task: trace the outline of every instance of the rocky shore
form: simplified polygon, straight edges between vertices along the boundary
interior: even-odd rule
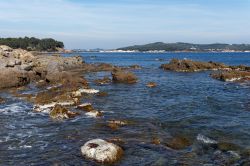
[[[114,83],[131,84],[136,83],[139,79],[128,69],[140,69],[140,66],[132,66],[127,68],[123,68],[104,63],[96,64],[91,64],[85,63],[83,59],[79,56],[64,57],[58,54],[51,55],[37,54],[21,49],[13,49],[7,46],[2,45],[0,48],[0,80],[1,78],[0,89],[9,91],[15,97],[20,98],[33,104],[33,112],[40,112],[47,113],[51,119],[59,121],[80,116],[84,114],[89,117],[98,118],[103,116],[103,112],[94,108],[91,103],[81,103],[82,99],[90,95],[96,95],[100,97],[104,97],[108,94],[104,92],[99,92],[99,90],[91,89],[84,75],[91,72],[109,71],[111,78],[107,77],[94,81],[98,85],[102,85]],[[97,143],[91,142],[82,147],[82,152],[84,157],[103,163],[112,163],[119,160],[123,153],[123,149],[114,144],[110,143],[103,140],[97,139]],[[29,88],[29,85],[35,86],[37,90],[35,93],[22,94],[20,90]],[[111,125],[117,128],[122,124],[112,123],[117,121],[113,121],[111,122],[107,122],[107,126]],[[96,148],[94,157],[92,153],[93,148]],[[0,98],[0,103],[6,101],[2,98]],[[105,149],[109,148],[110,152]]]
[[[111,74],[108,76],[103,76],[99,79],[91,80],[96,86],[103,86],[111,84],[138,84],[140,80],[131,70],[140,70],[141,66],[135,65],[128,67],[120,67],[109,64],[102,63],[96,64],[87,64],[80,56],[64,57],[60,55],[37,55],[21,49],[15,49],[5,46],[0,46],[0,89],[9,91],[14,96],[29,102],[33,105],[32,113],[44,113],[52,120],[58,122],[64,122],[68,119],[72,119],[81,116],[85,116],[99,120],[104,118],[103,126],[113,132],[118,131],[129,126],[133,126],[133,123],[126,119],[112,118],[104,119],[106,114],[101,108],[96,107],[95,103],[89,103],[87,99],[90,97],[97,97],[104,98],[110,94],[91,88],[90,80],[86,79],[86,73],[93,72],[107,71]],[[202,62],[183,59],[185,60],[172,59],[170,63],[161,65],[161,68],[167,71],[182,72],[187,72],[212,71],[210,77],[223,81],[242,81],[249,80],[250,76],[250,67],[244,66],[229,66],[221,63],[211,62]],[[89,160],[104,164],[114,164],[123,158],[127,148],[122,147],[123,138],[103,138],[99,138],[95,139],[91,138],[78,149],[82,156]],[[179,135],[173,135],[168,138],[164,138],[160,136],[152,135],[144,140],[149,140],[150,144],[146,141],[150,146],[157,146],[165,149],[182,150],[189,148],[194,144],[203,144],[207,147],[223,151],[230,151],[232,145],[214,141],[200,135],[194,140],[185,136]],[[147,80],[143,85],[149,91],[157,89],[161,86],[160,82],[154,82]],[[35,87],[35,92],[25,93],[20,93],[21,90],[30,88],[30,86]],[[5,99],[0,97],[0,104],[5,102]]]

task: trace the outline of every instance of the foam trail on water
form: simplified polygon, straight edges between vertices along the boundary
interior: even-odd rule
[[[207,144],[217,144],[218,142],[207,137],[201,134],[198,134],[197,138],[196,139],[201,142]]]

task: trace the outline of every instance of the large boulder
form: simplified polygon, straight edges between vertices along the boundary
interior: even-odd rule
[[[122,158],[123,152],[122,148],[114,144],[101,139],[93,139],[95,140],[91,140],[85,143],[81,148],[82,155],[89,159],[94,160],[98,162],[108,164],[113,163]]]
[[[137,78],[132,72],[128,72],[120,70],[117,70],[112,72],[112,76],[113,82],[118,83],[122,83],[131,84],[136,83],[138,79]]]
[[[41,68],[49,73],[50,72],[55,72],[62,71],[79,68],[80,66],[81,68],[84,62],[80,56],[67,57],[53,56],[40,55],[35,58],[34,67],[37,68]]]
[[[213,70],[228,69],[229,67],[223,64],[224,63],[208,62],[202,62],[190,60],[184,59],[185,60],[173,59],[167,64],[162,64],[160,68],[164,69],[165,70],[180,72],[192,72],[208,70]]]
[[[2,88],[6,88],[17,87],[25,85],[29,83],[30,82],[30,78],[28,73],[26,72],[24,72],[14,68],[5,68],[7,69],[2,69],[0,73],[0,89]]]

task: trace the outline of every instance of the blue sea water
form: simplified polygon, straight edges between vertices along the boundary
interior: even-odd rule
[[[140,82],[132,85],[118,84],[113,84],[102,86],[94,85],[93,80],[107,76],[111,77],[110,72],[102,72],[85,74],[85,78],[89,81],[92,88],[107,92],[109,96],[101,98],[90,96],[82,102],[91,102],[95,108],[104,111],[104,118],[94,119],[83,116],[62,122],[57,122],[50,119],[47,114],[37,113],[32,112],[32,105],[3,92],[0,95],[8,99],[7,103],[0,105],[0,165],[99,165],[86,159],[81,156],[80,148],[86,141],[96,138],[108,139],[113,138],[121,138],[125,143],[121,145],[125,153],[123,159],[115,165],[241,165],[250,165],[250,83],[228,83],[215,80],[209,77],[210,71],[191,73],[181,73],[164,71],[158,67],[162,64],[167,63],[173,58],[221,62],[230,65],[250,65],[250,53],[168,53],[160,54],[138,53],[82,53],[81,55],[87,63],[109,63],[119,66],[128,66],[136,64],[144,67],[140,70],[133,70]],[[181,136],[189,140],[190,145],[177,151],[166,146],[171,139]],[[109,119],[127,120],[132,122],[128,125],[117,130],[111,130],[106,125]],[[150,89],[146,87],[147,82],[156,82],[158,86]],[[160,138],[162,145],[155,145],[151,143],[153,138]],[[222,142],[230,145],[225,149],[218,147]]]

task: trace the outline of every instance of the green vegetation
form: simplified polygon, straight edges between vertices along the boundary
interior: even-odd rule
[[[25,49],[31,51],[56,51],[57,48],[64,48],[64,46],[63,42],[57,41],[53,39],[49,38],[44,39],[40,39],[32,37],[31,38],[27,37],[23,37],[25,38],[0,38],[0,45],[6,45],[13,48],[20,48]]]
[[[241,51],[245,51],[250,50],[250,44],[231,44],[233,45],[227,44],[222,44],[218,43],[212,44],[200,44],[182,43],[169,43],[155,42],[157,43],[153,43],[144,45],[138,45],[121,48],[116,49],[118,50],[122,50],[126,51],[129,50],[148,51],[154,50],[175,51],[217,51],[230,50]]]

